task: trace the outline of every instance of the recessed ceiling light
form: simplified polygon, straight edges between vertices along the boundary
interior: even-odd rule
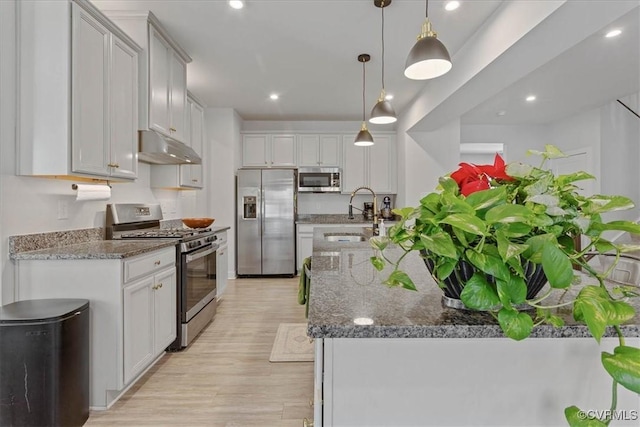
[[[451,11],[455,10],[460,6],[460,2],[458,1],[450,1],[446,3],[445,8],[447,11]]]
[[[610,38],[618,36],[622,33],[622,31],[618,29],[614,29],[616,30],[609,31],[605,36],[606,38]]]
[[[526,97],[526,101],[528,102],[532,102],[532,101],[536,100],[536,96],[532,95],[530,95]]]
[[[506,111],[505,110],[501,110],[497,112],[496,115],[499,116],[504,116],[506,115]]]
[[[229,6],[235,9],[242,9],[244,6],[244,2],[240,0],[230,0],[229,2]]]
[[[279,99],[279,95],[274,93],[275,94],[271,94],[270,97],[271,100],[277,100]]]
[[[394,95],[390,94],[386,94],[385,99],[385,100],[389,101],[393,99],[394,97]]]

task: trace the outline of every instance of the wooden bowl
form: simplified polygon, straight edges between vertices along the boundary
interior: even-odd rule
[[[212,224],[215,220],[214,218],[183,218],[182,220],[183,224],[190,228],[205,228]]]

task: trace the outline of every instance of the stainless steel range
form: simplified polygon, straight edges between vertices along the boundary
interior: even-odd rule
[[[160,223],[162,216],[160,205],[154,204],[108,204],[106,214],[106,239],[176,239],[177,293],[177,338],[167,349],[171,351],[177,351],[185,348],[214,317],[216,309],[216,252],[218,248],[217,237],[210,228],[200,229],[177,228],[173,229],[161,228]]]

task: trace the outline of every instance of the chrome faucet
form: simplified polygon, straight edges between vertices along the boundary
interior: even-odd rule
[[[353,208],[352,201],[356,193],[361,190],[366,190],[372,193],[373,199],[373,235],[377,236],[379,232],[378,225],[377,199],[375,192],[369,187],[365,186],[361,186],[352,191],[349,203],[349,207],[348,218],[350,219],[354,219],[353,212]]]

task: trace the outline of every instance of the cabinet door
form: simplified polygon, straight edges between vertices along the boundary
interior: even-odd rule
[[[153,309],[154,299],[153,290],[154,282],[153,277],[146,277],[123,288],[124,314],[124,385],[128,383],[147,367],[154,357],[154,347],[153,343],[154,337],[154,314]],[[175,324],[175,316],[171,319]]]
[[[170,121],[171,125],[169,129],[171,136],[180,141],[185,142],[186,124],[186,65],[179,56],[172,51],[170,54],[170,74],[171,78],[170,89]]]
[[[189,124],[190,146],[203,158],[203,142],[204,120],[204,110],[196,103],[188,101],[188,110],[187,115],[189,119],[188,122]],[[181,165],[181,185],[189,187],[199,188],[203,188],[203,167],[200,163],[199,165]]]
[[[219,248],[216,252],[216,276],[217,298],[219,302],[227,286],[228,280],[228,246],[224,245]]]
[[[368,155],[367,147],[362,147],[356,146],[352,143],[356,136],[348,135],[343,136],[344,158],[344,167],[342,173],[342,193],[351,193],[354,189],[368,184],[368,180],[366,174],[365,162]]]
[[[169,96],[170,68],[170,57],[172,53],[170,46],[154,28],[149,26],[149,74],[150,80],[149,84],[150,88],[149,113],[149,127],[158,131],[166,135],[170,135]]]
[[[263,167],[268,166],[267,157],[267,149],[268,135],[243,135],[243,166],[254,166]]]
[[[297,265],[299,273],[302,269],[302,264],[304,259],[312,255],[313,239],[313,226],[299,225],[297,228]]]
[[[112,48],[110,94],[111,113],[110,162],[111,175],[126,178],[135,178],[137,174],[138,135],[137,131],[138,119],[137,115],[138,107],[138,93],[137,89],[138,69],[138,54],[115,36],[112,36]]]
[[[320,166],[319,149],[320,137],[317,135],[300,135],[298,141],[298,166],[303,166],[316,167]]]
[[[110,35],[108,30],[76,4],[72,3],[73,7],[72,69],[72,133],[71,137],[72,151],[72,171],[105,176],[109,174],[107,166],[109,162],[109,102],[108,95],[109,51]]]
[[[271,166],[296,166],[296,156],[295,135],[273,135],[271,142]]]
[[[164,272],[157,274],[152,288],[154,303],[154,348],[153,357],[155,357],[164,351],[168,345],[172,343],[176,337],[177,317],[176,292],[176,269],[172,268]]]
[[[319,140],[319,161],[321,166],[325,167],[340,166],[341,150],[342,147],[340,135],[320,135]]]
[[[374,145],[367,147],[369,151],[369,169],[368,173],[369,179],[369,186],[377,193],[395,193],[396,170],[393,140],[391,136],[376,136]]]

